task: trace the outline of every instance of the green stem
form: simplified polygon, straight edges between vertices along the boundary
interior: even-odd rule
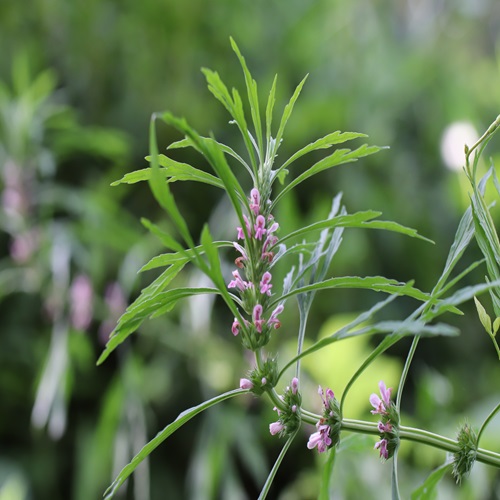
[[[500,402],[492,411],[488,416],[482,425],[477,438],[477,444],[479,445],[481,435],[486,427],[493,418],[500,410]]]
[[[430,446],[453,453],[459,451],[459,446],[457,441],[425,430],[403,426],[399,426],[399,435],[400,439],[416,442]],[[379,431],[376,423],[349,419],[343,419],[342,424],[342,429],[348,431],[375,435],[379,435]],[[489,450],[478,448],[477,453],[476,460],[485,464],[500,468],[500,454]]]

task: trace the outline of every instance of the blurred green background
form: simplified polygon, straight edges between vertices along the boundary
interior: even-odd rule
[[[243,86],[242,75],[228,38],[236,38],[264,98],[278,72],[277,110],[282,108],[305,73],[311,73],[288,126],[279,156],[289,155],[311,141],[337,129],[367,133],[371,144],[391,146],[388,150],[307,181],[298,195],[286,197],[275,215],[284,232],[326,215],[333,196],[341,190],[348,211],[374,209],[436,241],[435,246],[396,235],[350,230],[334,263],[333,274],[383,275],[402,280],[416,279],[416,286],[429,292],[439,275],[468,198],[461,162],[464,141],[472,142],[499,113],[500,11],[497,0],[299,0],[277,1],[126,0],[3,0],[0,4],[0,295],[0,499],[98,499],[114,476],[146,442],[185,409],[234,386],[252,365],[230,331],[231,317],[216,303],[206,298],[180,305],[170,315],[147,323],[100,368],[94,365],[115,320],[155,275],[136,271],[162,248],[139,223],[142,216],[169,227],[145,185],[110,187],[110,183],[132,170],[145,167],[150,113],[166,109],[185,118],[199,131],[241,149],[242,144],[224,109],[208,94],[200,66],[217,70],[228,86]],[[274,420],[271,409],[247,396],[196,418],[159,448],[121,491],[119,497],[139,500],[256,498],[281,445],[268,435],[268,423]],[[403,422],[452,436],[466,416],[477,427],[499,399],[500,384],[494,351],[471,306],[462,318],[446,318],[463,331],[459,338],[422,341],[413,366],[403,404]],[[342,446],[334,479],[336,499],[387,498],[391,473],[371,450],[375,439],[351,437]],[[370,351],[370,343],[363,341],[324,351],[305,363],[302,384],[308,404],[319,410],[318,382],[340,394],[348,377]],[[310,428],[294,443],[276,478],[272,499],[316,499],[322,459],[304,448]],[[187,183],[172,190],[196,236],[208,215],[215,238],[234,238],[234,221],[215,190]],[[318,295],[308,334],[311,342],[372,303],[376,297],[345,291]],[[369,418],[368,396],[382,377],[395,386],[409,343],[400,343],[353,390],[350,417]],[[444,453],[404,442],[401,452],[403,493],[406,497],[444,458]],[[478,464],[468,482],[458,491],[449,478],[441,487],[442,498],[493,499],[500,496],[500,473]],[[270,347],[293,353],[297,316],[290,301],[278,341]],[[490,426],[481,445],[500,449],[498,417]],[[166,126],[158,132],[162,148],[180,137]],[[203,276],[187,269],[180,281],[203,287]],[[173,151],[172,156],[205,168],[199,157],[184,151]],[[390,312],[397,319],[410,312],[414,304],[401,302]],[[481,256],[473,242],[463,267]],[[482,283],[485,271],[481,268],[469,281]],[[497,140],[489,152],[493,157],[500,148]]]

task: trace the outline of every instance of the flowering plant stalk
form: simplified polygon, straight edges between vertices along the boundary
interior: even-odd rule
[[[175,226],[179,239],[145,219],[143,224],[161,240],[169,252],[154,257],[143,269],[165,268],[158,278],[146,288],[120,319],[100,359],[99,364],[150,316],[157,317],[170,311],[180,299],[200,294],[216,294],[222,298],[234,318],[226,330],[254,355],[254,365],[249,373],[242,373],[238,388],[217,396],[183,412],[142,449],[119,474],[105,494],[110,499],[143,459],[173,433],[197,414],[225,400],[250,393],[270,399],[278,418],[269,424],[270,433],[287,440],[262,489],[260,498],[265,498],[278,468],[291,442],[300,436],[299,430],[303,424],[315,426],[305,447],[323,453],[336,447],[345,431],[377,435],[380,439],[375,446],[383,460],[393,459],[393,496],[398,499],[397,454],[401,441],[408,440],[423,443],[455,454],[455,473],[459,481],[473,466],[469,457],[500,468],[500,453],[478,448],[478,440],[467,440],[460,436],[455,440],[401,424],[400,407],[404,383],[420,337],[451,336],[458,334],[457,328],[434,321],[444,313],[460,313],[458,306],[483,292],[496,290],[500,285],[500,273],[486,283],[450,292],[480,261],[453,277],[454,269],[474,235],[474,225],[470,209],[462,218],[442,274],[430,294],[415,288],[412,282],[405,283],[379,276],[327,276],[345,229],[353,227],[391,231],[425,240],[414,230],[390,221],[379,220],[380,213],[370,210],[350,214],[343,205],[340,193],[334,198],[327,218],[285,234],[281,233],[279,221],[274,218],[273,211],[282,198],[307,179],[326,170],[378,152],[381,147],[364,145],[353,150],[346,148],[337,149],[301,172],[292,174],[295,161],[314,151],[324,150],[366,136],[358,133],[336,131],[310,143],[276,166],[277,154],[283,140],[285,128],[305,81],[300,82],[285,108],[277,130],[273,135],[273,115],[277,79],[273,81],[262,120],[258,89],[235,42],[230,41],[243,69],[253,132],[248,124],[239,92],[235,88],[230,92],[215,71],[203,69],[210,91],[224,106],[241,133],[246,149],[246,157],[211,137],[202,137],[185,121],[166,112],[153,114],[150,129],[150,167],[126,175],[117,183],[149,182],[153,194]],[[336,342],[356,336],[381,334],[382,339],[350,380],[339,400],[331,389],[319,389],[324,411],[319,415],[302,406],[300,360]],[[214,241],[206,224],[197,245],[175,201],[169,186],[175,181],[196,181],[220,188],[229,198],[238,220],[234,241]],[[350,419],[344,415],[344,403],[357,378],[379,356],[395,343],[408,336],[415,337],[406,362],[395,399],[382,380],[379,384],[380,396],[372,394],[369,400],[380,419],[378,423]],[[383,293],[388,296],[332,334],[304,348],[309,312],[316,293],[335,288],[359,288]],[[158,152],[155,127],[157,119],[175,127],[185,137],[168,148],[193,148],[204,157],[212,169],[213,174],[176,161]],[[292,305],[292,297],[297,299],[299,318],[297,330],[297,354],[279,366],[276,358],[266,353],[266,346],[274,336],[282,337],[281,318]],[[376,321],[377,313],[401,296],[408,296],[421,304],[404,320]],[[167,288],[187,264],[192,264],[208,276],[213,285],[205,288]],[[293,263],[281,287],[273,278],[274,266],[280,261]],[[219,251],[225,248],[233,253],[234,267],[230,276],[224,275]],[[287,370],[294,365],[295,375],[281,396],[275,389]],[[244,169],[252,186],[247,192],[239,181],[239,174],[228,162],[228,158]],[[328,495],[328,478],[322,485],[322,494]],[[323,477],[329,478],[334,464],[332,459],[327,465],[330,469]]]

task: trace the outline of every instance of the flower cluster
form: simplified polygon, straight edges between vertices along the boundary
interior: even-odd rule
[[[452,472],[457,484],[461,484],[462,479],[466,478],[469,474],[475,462],[477,455],[478,439],[477,435],[470,425],[466,421],[459,431],[457,438],[459,447],[459,451],[455,452],[453,456],[453,467]]]
[[[244,227],[237,227],[237,240],[243,240],[243,245],[237,242],[232,243],[240,255],[235,261],[237,268],[232,274],[233,278],[228,284],[228,288],[237,290],[241,299],[241,305],[248,319],[243,318],[243,324],[235,317],[231,329],[234,336],[242,332],[242,340],[245,347],[255,351],[269,342],[271,331],[282,326],[277,316],[285,309],[281,303],[269,314],[267,310],[272,292],[272,275],[269,270],[274,258],[274,248],[279,240],[274,234],[280,227],[269,212],[269,202],[262,203],[260,192],[257,188],[253,188],[250,193],[249,204],[249,215],[243,215]]]
[[[274,387],[278,380],[278,367],[276,358],[268,358],[263,363],[261,369],[255,369],[250,373],[248,378],[240,378],[240,388],[242,389],[249,390],[258,396],[262,394],[267,390],[269,390]]]
[[[277,421],[270,424],[269,428],[271,435],[279,434],[279,436],[290,435],[296,431],[300,425],[301,420],[300,413],[300,408],[302,400],[301,396],[298,390],[299,380],[295,377],[291,381],[291,386],[287,386],[282,397],[281,395],[280,397],[284,404],[284,409],[280,409],[276,407],[272,408],[277,412],[279,418]]]
[[[374,393],[371,394],[369,400],[374,409],[370,413],[380,415],[381,420],[378,423],[378,427],[381,437],[380,441],[375,444],[375,449],[378,449],[382,458],[387,459],[393,456],[396,449],[399,444],[399,414],[395,405],[391,400],[391,396],[392,388],[387,388],[384,382],[380,380],[379,387],[381,397]]]
[[[317,432],[312,433],[306,446],[310,449],[317,447],[319,453],[323,453],[332,447],[337,445],[340,439],[341,422],[340,407],[332,389],[327,388],[325,392],[320,385],[317,392],[321,396],[323,404],[323,417],[316,423]]]

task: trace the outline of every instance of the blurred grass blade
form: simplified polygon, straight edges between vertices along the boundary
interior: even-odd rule
[[[433,471],[427,478],[422,485],[412,492],[411,500],[434,500],[437,496],[437,487],[439,483],[446,474],[451,471],[453,463],[449,462],[446,462]]]
[[[127,466],[124,467],[110,486],[105,493],[105,500],[110,500],[125,481],[134,471],[141,462],[147,457],[164,441],[172,434],[191,419],[205,410],[223,401],[238,395],[247,393],[247,390],[236,389],[215,397],[183,412],[170,424],[157,434],[156,437],[146,444]]]
[[[260,494],[257,500],[265,500],[268,494],[273,482],[275,476],[280,466],[283,459],[298,431],[298,428],[294,434],[289,437],[281,451],[272,468]]]

